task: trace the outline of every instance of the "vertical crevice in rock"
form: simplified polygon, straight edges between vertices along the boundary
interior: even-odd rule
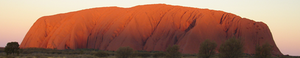
[[[228,38],[228,33],[229,29],[227,27],[225,32],[226,34],[226,38]]]
[[[146,43],[149,38],[150,37],[151,37],[156,30],[162,19],[165,15],[167,13],[171,10],[172,9],[174,8],[172,8],[168,10],[168,12],[165,12],[161,17],[156,25],[153,29],[154,29],[151,34],[147,39],[147,40],[145,41]]]
[[[224,19],[226,18],[226,14],[228,13],[224,13],[221,18],[220,20],[220,24],[222,24]]]
[[[234,35],[236,35],[238,28],[236,28],[234,32]]]
[[[173,45],[174,44],[175,45],[176,44],[178,40],[177,36],[175,36],[174,41]]]
[[[185,31],[186,32],[187,32],[195,26],[196,20],[195,18],[193,21]]]
[[[44,36],[45,38],[49,35],[47,33],[48,29],[48,25],[46,21],[46,19],[44,19],[45,27],[45,32],[44,30],[45,34]]]
[[[71,49],[70,48],[69,46],[65,44],[65,48],[67,49]]]
[[[151,34],[147,39],[148,41],[149,37],[152,37],[154,33],[160,24],[162,20],[168,12],[171,12],[169,11],[175,8],[173,7],[169,9],[162,15],[157,24],[154,28],[153,32]],[[152,46],[156,46],[158,40],[161,40],[159,39],[157,40],[154,40],[154,45]],[[156,48],[154,47],[151,49],[154,50]],[[145,42],[147,42],[146,40]]]

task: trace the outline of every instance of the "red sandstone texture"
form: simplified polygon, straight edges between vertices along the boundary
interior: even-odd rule
[[[272,35],[268,27],[265,23],[261,22],[257,22],[244,18],[239,17],[239,16],[221,11],[212,10],[178,6],[167,5],[163,4],[153,4],[149,5],[144,5],[136,6],[131,8],[109,7],[104,7],[87,9],[78,11],[54,15],[41,17],[36,21],[28,32],[20,46],[22,48],[45,48],[68,49],[80,49],[85,48],[115,51],[120,47],[129,46],[135,50],[158,51],[164,51],[169,46],[175,45],[179,45],[180,51],[185,54],[190,54],[197,53],[200,47],[200,43],[206,39],[216,41],[218,47],[226,40],[232,37],[240,37],[244,42],[244,53],[255,54],[255,45],[261,45],[264,43],[268,43],[272,45],[274,50],[271,52],[274,54],[282,54],[279,50],[274,42]]]

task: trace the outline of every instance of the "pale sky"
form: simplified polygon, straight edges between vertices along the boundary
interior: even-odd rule
[[[269,27],[271,31],[276,44],[282,53],[286,55],[293,55],[300,56],[300,0],[251,0],[247,1],[237,0],[183,0],[148,0],[150,1],[142,0],[120,0],[122,1],[116,0],[62,0],[6,0],[0,0],[0,47],[5,47],[7,42],[16,41],[20,44],[28,31],[35,21],[42,16],[53,15],[61,13],[65,13],[85,9],[97,7],[102,7],[115,6],[129,8],[127,7],[132,7],[137,5],[154,4],[161,3],[173,5],[177,5],[190,7],[201,8],[206,8],[214,10],[219,10],[235,14],[242,17],[250,19],[256,21],[260,21],[266,23]]]

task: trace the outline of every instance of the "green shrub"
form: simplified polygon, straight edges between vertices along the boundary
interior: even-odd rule
[[[164,52],[157,52],[153,54],[153,57],[156,58],[161,57],[165,57],[166,55],[166,53]]]
[[[261,46],[257,46],[256,48],[256,51],[255,58],[271,58],[272,54],[271,55],[272,47],[270,44],[266,43]]]
[[[219,49],[219,57],[222,58],[240,58],[238,57],[242,56],[243,52],[243,44],[240,39],[237,39],[233,37],[234,38],[231,38],[227,40],[222,44],[221,45]]]
[[[133,53],[137,56],[142,57],[144,58],[152,56],[151,55],[151,53],[146,51],[142,52],[137,52]]]
[[[7,45],[5,46],[5,50],[4,50],[6,53],[8,55],[14,53],[12,54],[17,53],[19,56],[19,48],[20,50],[18,42],[11,42],[7,43]]]
[[[94,55],[100,57],[106,57],[110,55],[106,52],[102,51],[99,51]]]
[[[116,52],[116,57],[119,58],[129,58],[133,53],[133,49],[129,47],[120,47]]]
[[[200,45],[199,54],[198,53],[198,58],[208,58],[212,56],[214,53],[215,55],[215,50],[217,46],[217,44],[215,42],[207,40],[203,41]]]
[[[179,50],[179,46],[177,45],[173,45],[172,47],[168,47],[166,51],[167,53],[166,54],[166,58],[181,58],[181,53],[177,50]]]

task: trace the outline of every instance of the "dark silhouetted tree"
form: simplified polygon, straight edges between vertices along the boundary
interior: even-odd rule
[[[105,57],[109,56],[109,53],[103,51],[99,51],[94,55],[100,57]]]
[[[166,51],[166,58],[181,58],[181,53],[179,51],[179,46],[177,45],[173,45],[172,47],[168,47]]]
[[[217,46],[217,44],[215,42],[211,41],[210,41],[206,39],[206,40],[201,43],[200,46],[198,57],[199,58],[208,58],[212,56],[214,53],[215,55],[215,50]]]
[[[17,53],[19,56],[19,48],[20,50],[18,42],[10,42],[6,44],[8,45],[5,46],[5,51],[7,55],[11,54],[14,53],[12,54]]]
[[[134,52],[132,48],[128,47],[120,47],[116,52],[116,57],[119,58],[129,58],[133,53]]]
[[[227,40],[222,44],[221,45],[219,49],[219,57],[222,58],[239,58],[243,53],[243,44],[241,40],[242,39],[237,39],[234,37],[232,38],[231,38]]]
[[[271,55],[272,47],[270,44],[266,43],[261,46],[257,46],[256,48],[256,51],[255,58],[271,58],[272,54]]]

